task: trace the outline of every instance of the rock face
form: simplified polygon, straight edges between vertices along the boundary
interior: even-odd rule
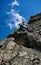
[[[34,16],[31,17],[28,24],[28,30],[26,31],[21,31],[17,30],[12,33],[6,38],[0,42],[0,65],[41,65],[41,13],[39,14],[38,14]]]
[[[41,48],[41,13],[39,14],[38,14],[34,16],[31,17],[29,21],[28,26],[29,32],[31,32],[31,36],[28,38],[32,37],[30,38],[33,38],[33,42],[35,42],[34,44],[34,46],[36,42],[36,45],[36,46],[40,48]],[[27,38],[29,36],[28,34]]]
[[[39,49],[41,49],[41,13],[39,14],[38,14],[34,16],[31,17],[28,24],[28,30],[24,32],[25,31],[19,31],[21,32],[17,31],[13,32],[12,34],[7,37],[14,37],[15,39],[15,41],[17,44],[29,47],[34,47],[35,49],[35,47]]]
[[[29,48],[27,48],[23,46],[20,45],[20,46],[15,43],[14,41],[9,38],[7,40],[7,38],[1,42],[0,41],[0,45],[2,45],[2,47],[0,49],[0,65],[37,65],[35,64],[41,65],[41,53],[37,50]],[[11,41],[10,42],[10,40],[11,40]],[[8,41],[8,42],[7,43],[7,41]]]

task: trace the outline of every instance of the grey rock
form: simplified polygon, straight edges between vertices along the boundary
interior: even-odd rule
[[[0,42],[0,65],[41,65],[41,13],[39,14],[38,14],[34,16],[31,17],[30,20],[28,24],[28,30],[24,31],[21,31],[17,30],[13,32],[6,38]],[[39,60],[38,61],[38,59],[39,59]]]
[[[6,47],[2,49],[0,49],[0,65],[32,65],[32,61],[33,59],[38,58],[41,59],[41,54],[40,51],[34,49],[31,49],[31,48],[26,48],[26,47],[20,45],[20,46],[16,44],[14,41],[10,41],[7,43],[7,45],[5,44],[6,45]],[[34,61],[34,63],[38,61]],[[39,63],[40,64],[41,62]],[[5,41],[4,42],[5,43]],[[41,60],[40,61],[41,61]]]

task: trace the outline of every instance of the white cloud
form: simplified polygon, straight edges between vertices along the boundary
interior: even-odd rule
[[[11,30],[13,28],[13,24],[9,23],[8,22],[8,26],[10,27]]]
[[[11,9],[11,10],[7,12],[8,16],[11,16],[9,20],[7,20],[7,23],[10,28],[11,29],[15,27],[18,28],[18,24],[23,22],[21,21],[26,18],[23,17],[14,9],[12,7],[16,5],[17,6],[19,6],[19,4],[16,0],[10,4],[8,4],[12,6]]]
[[[15,13],[17,12],[13,9],[10,10],[12,11],[6,13],[9,15],[11,15],[11,18],[8,23],[9,23],[9,25],[10,29],[14,27],[14,26],[13,26],[11,25],[15,25],[16,28],[17,27],[18,29],[18,24],[23,22],[21,21],[26,18],[23,18],[19,13]],[[12,23],[13,23],[14,24],[12,24]]]
[[[11,9],[11,11],[6,12],[9,16],[11,14],[12,16],[15,11],[14,9]]]
[[[16,5],[17,6],[19,6],[19,2],[18,4],[17,0],[16,0],[10,4],[8,4],[12,6],[12,7]]]

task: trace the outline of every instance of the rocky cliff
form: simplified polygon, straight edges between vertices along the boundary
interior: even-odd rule
[[[0,42],[0,65],[41,65],[41,13],[34,16],[31,16],[31,17],[28,24],[28,30],[24,31],[19,31],[17,30],[13,32],[6,38]]]

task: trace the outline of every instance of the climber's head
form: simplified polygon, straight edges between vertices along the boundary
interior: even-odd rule
[[[26,25],[26,21],[24,19],[22,22],[23,25]]]

